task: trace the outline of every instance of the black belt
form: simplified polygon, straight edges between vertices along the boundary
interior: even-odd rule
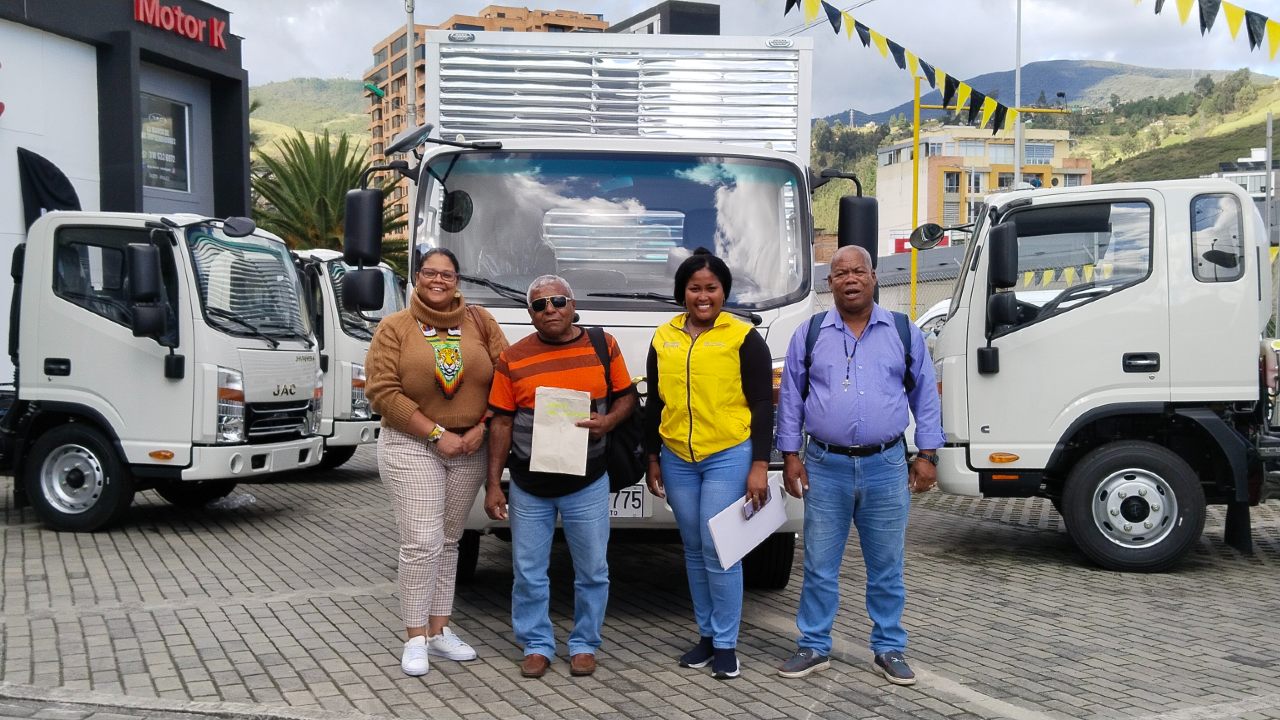
[[[881,444],[856,446],[844,446],[827,443],[809,434],[809,441],[828,452],[853,457],[866,457],[880,453],[902,444],[903,440],[902,436]]]

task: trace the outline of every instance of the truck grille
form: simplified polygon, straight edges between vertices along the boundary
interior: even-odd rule
[[[305,400],[273,403],[250,403],[246,404],[245,420],[249,443],[260,443],[275,442],[303,437],[307,414],[310,408],[310,402]]]

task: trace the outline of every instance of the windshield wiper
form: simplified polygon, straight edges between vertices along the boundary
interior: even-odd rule
[[[459,275],[459,279],[469,282],[487,287],[494,290],[507,299],[519,302],[522,306],[527,304],[527,297],[525,292],[515,288],[483,278],[466,275]]]
[[[219,308],[210,307],[205,309],[209,315],[231,321],[248,331],[252,335],[265,340],[271,344],[273,349],[279,348],[279,341],[273,337],[261,331],[258,327],[234,314]]]
[[[587,296],[629,299],[644,299],[656,301],[679,307],[680,305],[669,295],[652,292],[619,293],[615,292],[592,292]],[[745,309],[723,306],[723,310],[749,320],[755,326],[761,325],[762,317],[755,313]]]
[[[264,328],[268,327],[280,329],[286,331],[281,337],[292,339],[298,339],[304,342],[309,350],[314,347],[314,343],[306,334],[299,332],[291,326],[281,323],[273,321],[268,321],[263,323],[260,327]]]

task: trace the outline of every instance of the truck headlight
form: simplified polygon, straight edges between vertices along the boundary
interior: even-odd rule
[[[317,369],[312,397],[309,409],[306,416],[306,426],[307,434],[312,435],[319,435],[322,415],[323,399],[323,372]]]
[[[219,366],[217,370],[218,383],[217,392],[217,418],[215,442],[226,444],[245,442],[245,400],[242,372]]]
[[[364,364],[352,364],[351,397],[351,417],[356,420],[366,420],[371,419],[372,415],[370,404],[365,393],[366,376]]]

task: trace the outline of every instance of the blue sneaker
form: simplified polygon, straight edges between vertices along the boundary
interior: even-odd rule
[[[912,685],[916,683],[916,678],[906,661],[901,651],[890,651],[883,653],[877,654],[874,661],[886,679],[896,685]]]
[[[700,637],[699,643],[681,656],[678,662],[680,667],[689,668],[701,668],[711,663],[713,656],[712,637]]]
[[[740,677],[740,666],[736,656],[736,652],[734,648],[721,649],[717,648],[713,650],[712,669],[712,675],[715,679],[723,680]]]

